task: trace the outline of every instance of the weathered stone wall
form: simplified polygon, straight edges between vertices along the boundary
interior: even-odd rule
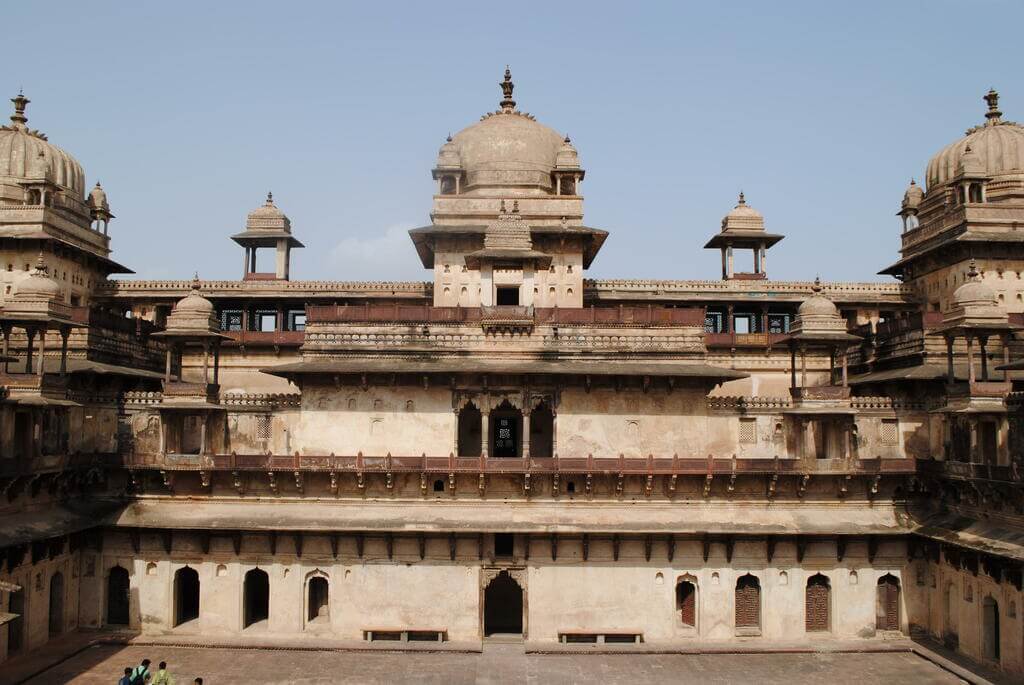
[[[50,586],[55,575],[59,573],[63,578],[62,611],[55,607],[61,629],[57,635],[79,628],[78,600],[80,589],[89,586],[86,582],[80,583],[79,554],[69,552],[65,545],[65,551],[51,559],[43,559],[33,564],[28,554],[23,562],[12,571],[0,573],[0,579],[21,586],[24,599],[24,610],[21,623],[22,635],[22,647],[19,653],[24,653],[42,646],[55,637],[50,635]],[[0,626],[0,662],[14,656],[8,652],[10,624]],[[10,605],[10,594],[2,593],[6,598],[0,606],[0,610],[8,612]]]

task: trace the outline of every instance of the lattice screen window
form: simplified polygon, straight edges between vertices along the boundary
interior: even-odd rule
[[[271,434],[271,425],[272,421],[270,415],[259,415],[256,420],[256,425],[255,429],[256,439],[264,441],[269,441]]]
[[[898,420],[894,419],[883,419],[881,423],[880,436],[880,443],[888,445],[898,445],[898,432],[899,434]]]
[[[739,442],[745,444],[757,444],[757,422],[755,418],[740,418],[739,429]]]

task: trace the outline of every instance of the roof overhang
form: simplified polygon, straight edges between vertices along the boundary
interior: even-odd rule
[[[301,242],[290,233],[285,231],[274,231],[248,230],[231,236],[231,239],[243,247],[276,247],[280,240],[286,240],[290,248],[302,248],[305,246]]]
[[[432,269],[434,265],[434,240],[439,236],[484,235],[488,226],[480,224],[433,224],[408,230],[424,268]],[[530,226],[531,236],[578,236],[585,239],[583,255],[583,268],[589,268],[608,235],[607,231],[591,227],[566,225],[568,226]]]
[[[783,239],[784,235],[755,230],[730,230],[720,232],[711,237],[704,247],[706,249],[717,249],[729,247],[734,247],[744,249],[753,249],[763,245],[765,248],[769,248]]]

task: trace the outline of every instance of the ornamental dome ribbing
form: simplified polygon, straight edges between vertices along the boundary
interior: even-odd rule
[[[69,154],[60,148],[48,142],[46,136],[37,131],[28,128],[25,110],[30,101],[21,94],[11,100],[16,108],[9,125],[0,127],[0,186],[5,185],[19,186],[19,182],[29,180],[39,180],[40,169],[45,168],[45,179],[54,183],[80,202],[85,198],[85,174],[80,164]]]
[[[976,171],[988,176],[997,176],[1005,174],[1024,174],[1024,127],[1016,123],[1002,120],[1002,113],[998,109],[998,93],[991,89],[984,98],[987,102],[986,122],[967,131],[965,137],[945,147],[928,162],[926,177],[929,190],[950,180],[958,175],[962,160],[968,147],[977,161],[973,164]]]
[[[515,109],[515,101],[511,99],[513,88],[510,71],[506,69],[504,81],[500,83],[505,97],[500,103],[500,109],[484,116],[481,121],[464,129],[453,136],[451,144],[466,175],[466,191],[484,187],[494,188],[523,187],[539,188],[550,191],[553,185],[551,175],[557,163],[559,152],[563,150],[564,137],[552,129],[536,121],[533,116]]]

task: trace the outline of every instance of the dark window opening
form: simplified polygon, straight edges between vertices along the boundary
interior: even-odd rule
[[[567,493],[572,494],[576,492],[576,486],[574,481],[569,481],[567,484],[566,489]]]
[[[451,176],[444,176],[441,178],[440,189],[440,194],[445,195],[452,195],[456,193],[456,185],[455,178]]]
[[[982,648],[985,658],[996,662],[1000,661],[1000,628],[998,603],[991,597],[987,597],[983,600],[982,635]]]
[[[513,578],[506,571],[502,572],[492,580],[485,590],[484,595],[484,635],[489,636],[497,634],[514,634],[521,635],[523,631],[523,590]]]
[[[677,584],[676,593],[676,608],[680,613],[681,621],[684,626],[691,627],[695,627],[696,609],[696,586],[691,581],[681,581]]]
[[[512,557],[514,550],[514,534],[504,533],[497,533],[494,537],[494,552],[496,557]]]
[[[496,304],[500,306],[516,306],[520,304],[519,299],[519,287],[498,287],[496,290]]]
[[[315,576],[310,578],[308,585],[308,606],[307,619],[309,623],[318,622],[329,622],[329,584],[326,578],[319,576]]]
[[[57,572],[50,578],[49,595],[48,632],[50,637],[58,636],[64,632],[64,579],[62,573]]]
[[[268,620],[269,614],[269,575],[261,569],[252,569],[245,574],[243,591],[244,597],[243,628],[247,628],[257,623]]]
[[[8,630],[7,639],[7,651],[8,655],[12,655],[21,651],[23,644],[25,602],[23,589],[9,594],[8,612],[16,616],[7,623]]]
[[[499,407],[492,411],[490,417],[490,438],[493,448],[490,455],[496,458],[520,458],[520,439],[522,424],[522,415],[506,399]]]
[[[107,624],[116,625],[128,625],[129,621],[130,588],[128,571],[120,566],[115,566],[109,571],[107,586]]]
[[[541,403],[530,414],[530,458],[551,458],[553,454],[553,441],[554,415],[547,403]]]
[[[482,440],[482,414],[475,404],[470,402],[460,410],[458,418],[458,443],[457,448],[458,456],[469,457],[477,457],[481,456]]]
[[[900,622],[899,601],[900,589],[899,580],[891,574],[886,574],[879,579],[877,586],[876,617],[876,626],[877,630],[896,631],[900,630]]]
[[[436,479],[433,484],[433,492],[438,493],[443,493],[445,489],[445,485],[443,479]]]
[[[174,580],[175,614],[173,624],[177,626],[198,618],[199,614],[200,584],[197,570],[185,566],[175,572]]]

